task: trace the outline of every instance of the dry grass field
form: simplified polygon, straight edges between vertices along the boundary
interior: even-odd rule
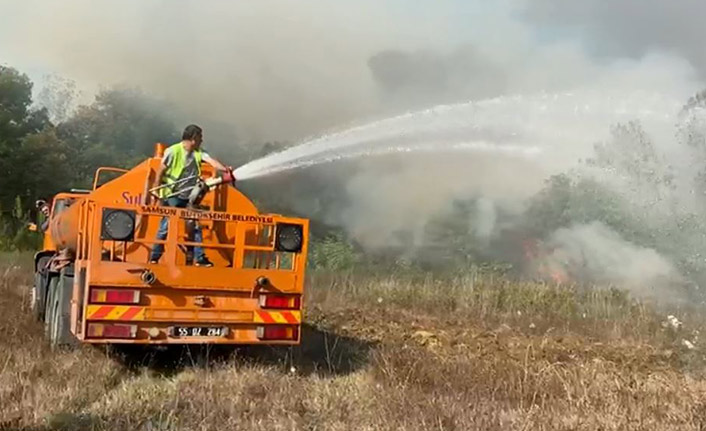
[[[313,274],[310,279],[303,346],[299,348],[192,349],[107,351],[87,345],[75,351],[52,352],[43,340],[41,324],[33,321],[28,308],[30,255],[4,255],[0,263],[0,430],[15,430],[541,430],[706,430],[706,382],[703,378],[704,355],[698,335],[704,319],[686,310],[671,310],[684,324],[677,328],[664,324],[668,312],[633,303],[619,291],[577,289],[472,276],[444,279],[391,275]]]

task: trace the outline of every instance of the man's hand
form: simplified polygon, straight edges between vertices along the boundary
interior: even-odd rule
[[[232,167],[228,165],[227,169],[223,175],[227,182],[235,186],[236,179],[233,171],[234,171]]]

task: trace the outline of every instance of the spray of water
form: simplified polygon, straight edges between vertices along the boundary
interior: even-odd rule
[[[500,156],[535,157],[544,152],[551,152],[551,157],[541,157],[542,162],[548,161],[565,166],[581,156],[577,149],[586,148],[603,137],[611,124],[638,119],[657,128],[656,133],[669,127],[679,106],[679,102],[654,94],[636,93],[611,97],[586,92],[546,95],[501,97],[475,102],[440,106],[374,122],[316,138],[251,162],[238,168],[234,173],[240,181],[339,160],[399,153],[460,151],[473,153],[486,152],[496,153]]]
[[[687,280],[706,279],[706,268],[692,264],[703,257],[703,228],[693,220],[704,220],[699,204],[690,205],[695,180],[703,169],[694,145],[678,145],[676,133],[699,136],[700,113],[682,110],[684,101],[643,93],[619,95],[579,92],[568,94],[506,97],[462,104],[440,106],[379,121],[322,136],[251,162],[235,172],[239,179],[253,178],[335,161],[392,154],[424,153],[424,157],[410,157],[407,163],[393,163],[395,172],[380,171],[387,163],[361,163],[345,183],[346,203],[340,208],[333,204],[326,213],[329,223],[340,225],[367,250],[397,251],[419,261],[444,262],[458,258],[452,254],[462,249],[480,259],[506,259],[512,263],[526,244],[544,244],[535,258],[522,260],[528,275],[621,285],[640,297],[669,303],[692,299]],[[567,174],[555,181],[543,181],[555,173]],[[546,211],[532,211],[532,204],[550,208]],[[687,111],[692,128],[683,128]],[[692,220],[686,227],[678,226],[679,220]],[[581,163],[583,157],[591,157],[591,163]],[[661,178],[669,179],[669,185],[662,185]],[[527,242],[516,239],[528,235]],[[462,152],[449,157],[447,152]],[[700,165],[690,169],[689,162]]]

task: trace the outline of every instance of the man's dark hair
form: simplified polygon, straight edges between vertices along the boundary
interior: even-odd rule
[[[194,124],[191,124],[186,127],[183,132],[182,136],[182,140],[192,140],[199,136],[202,136],[202,128]]]

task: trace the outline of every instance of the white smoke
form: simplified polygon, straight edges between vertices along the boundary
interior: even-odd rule
[[[612,285],[627,288],[638,297],[650,299],[669,300],[677,299],[674,288],[681,278],[673,263],[652,249],[641,247],[630,243],[602,223],[593,222],[586,224],[574,225],[568,228],[559,229],[550,236],[547,246],[552,250],[545,260],[549,268],[564,270],[579,280],[589,280],[602,285]]]
[[[674,128],[664,126],[687,98],[702,88],[706,65],[701,47],[706,27],[700,24],[702,5],[694,0],[669,2],[631,0],[625,3],[505,0],[489,2],[483,0],[418,2],[360,0],[354,3],[318,0],[239,2],[204,2],[199,0],[98,2],[89,0],[0,0],[0,63],[74,78],[85,95],[102,86],[121,84],[137,87],[178,104],[186,121],[217,123],[236,131],[241,143],[269,140],[300,142],[305,138],[434,105],[507,96],[532,97],[543,94],[575,92],[621,103],[628,94],[639,94],[638,103],[621,115],[621,122],[654,113],[644,112],[658,100],[673,101],[660,107],[666,119],[643,123],[644,130],[663,154],[675,151]],[[425,223],[457,198],[484,196],[474,229],[479,239],[492,237],[499,225],[498,208],[520,215],[525,200],[541,189],[546,176],[565,170],[590,153],[590,142],[607,140],[614,116],[592,123],[567,123],[561,118],[585,108],[579,101],[560,116],[537,119],[546,112],[541,105],[520,115],[505,115],[507,124],[525,131],[533,129],[553,142],[539,163],[478,154],[385,157],[360,162],[357,173],[346,181],[347,206],[334,205],[325,218],[342,226],[365,246],[373,248],[389,244],[400,230],[412,231],[418,239]],[[670,265],[650,252],[625,244],[599,227],[589,226],[574,234],[558,233],[557,239],[572,253],[587,249],[596,255],[587,264],[598,273],[604,270],[607,281],[649,281],[671,272]],[[231,135],[206,130],[208,147],[216,155],[231,142],[213,142],[207,137]],[[672,160],[677,170],[685,170],[690,157]],[[613,263],[622,259],[629,263],[620,271]],[[647,276],[640,276],[640,267],[649,265]],[[320,168],[330,174],[336,164]]]
[[[268,139],[296,141],[332,128],[435,104],[515,94],[563,91],[590,87],[608,95],[643,88],[683,99],[698,87],[691,62],[660,45],[646,48],[637,56],[595,58],[576,37],[538,38],[545,29],[517,17],[531,6],[519,1],[423,2],[411,9],[405,2],[364,0],[351,4],[320,0],[243,2],[161,1],[124,0],[118,3],[83,0],[27,0],[22,2],[0,0],[0,63],[60,74],[77,80],[82,91],[117,84],[133,85],[179,104],[189,120],[229,123],[244,141]],[[385,55],[392,50],[400,56]]]

